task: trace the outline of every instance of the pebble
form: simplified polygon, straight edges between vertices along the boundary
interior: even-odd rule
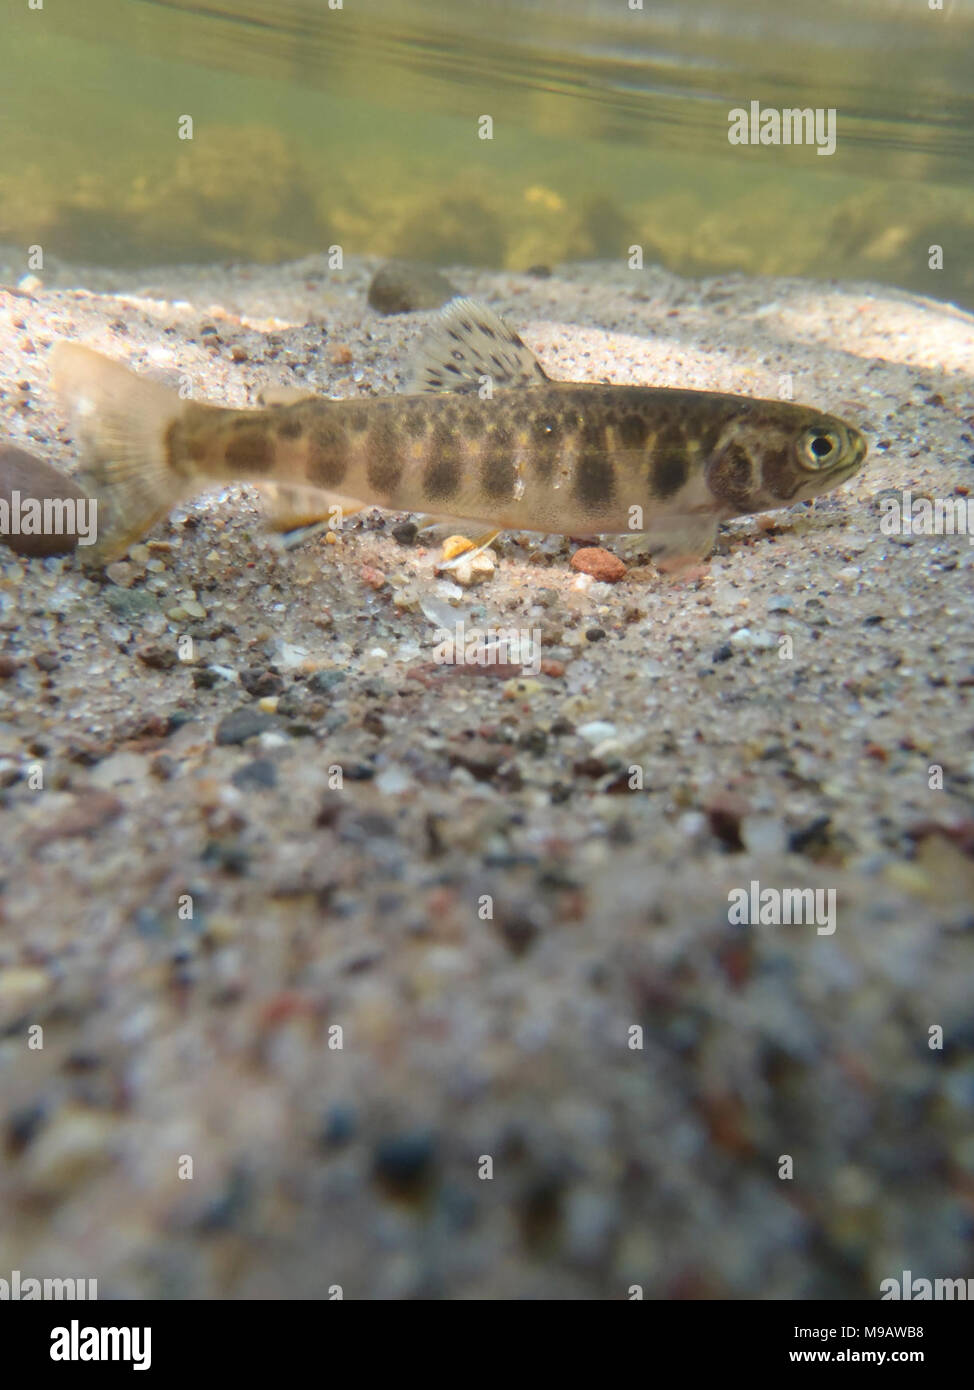
[[[610,551],[600,547],[584,547],[573,554],[570,562],[572,568],[581,573],[589,575],[597,581],[613,584],[621,580],[627,574],[627,567],[621,559]]]
[[[329,692],[338,684],[346,679],[346,672],[336,668],[332,668],[316,672],[308,679],[307,684],[308,689],[317,694],[324,694]]]
[[[391,533],[398,543],[406,547],[414,545],[418,534],[418,526],[413,522],[401,522],[393,527]]]
[[[243,743],[248,739],[254,737],[274,727],[274,720],[270,715],[258,708],[249,707],[234,711],[223,718],[217,727],[214,741],[219,745],[234,745]]]
[[[239,789],[246,790],[251,788],[264,789],[270,789],[277,785],[278,775],[275,763],[268,759],[257,759],[245,765],[234,772],[231,779],[233,785]]]
[[[178,657],[176,652],[172,646],[164,646],[155,643],[144,644],[136,649],[136,658],[151,669],[168,670],[177,665]]]
[[[469,557],[464,556],[450,572],[458,584],[465,588],[470,587],[490,577],[495,571],[496,565],[493,555],[488,551],[482,551]]]
[[[399,765],[393,764],[382,770],[375,779],[375,786],[381,792],[388,795],[395,795],[411,790],[415,785],[415,779],[408,770]]]
[[[108,588],[103,591],[104,602],[117,616],[131,620],[150,613],[158,613],[158,602],[152,594],[143,589]]]
[[[616,726],[608,721],[592,721],[577,728],[576,733],[588,742],[594,745],[614,737],[617,732]]]
[[[433,1137],[426,1131],[390,1137],[380,1140],[375,1149],[373,1170],[376,1177],[398,1195],[407,1196],[414,1189],[422,1186],[431,1174],[435,1153]]]
[[[46,992],[50,984],[50,978],[44,970],[28,967],[15,967],[0,971],[0,1000],[26,1001]]]
[[[374,275],[368,290],[368,304],[382,314],[394,314],[439,308],[459,292],[435,267],[420,263],[394,260],[381,265]]]
[[[442,558],[444,562],[452,560],[457,556],[474,548],[474,542],[462,534],[449,536],[442,544]]]
[[[86,1176],[93,1170],[107,1165],[112,1158],[109,1142],[115,1127],[111,1120],[93,1111],[77,1109],[62,1112],[40,1134],[30,1147],[26,1176],[34,1190],[66,1187]]]

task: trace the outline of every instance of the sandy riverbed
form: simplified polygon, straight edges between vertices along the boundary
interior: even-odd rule
[[[668,585],[636,549],[620,584],[587,583],[569,568],[570,542],[506,536],[489,582],[459,596],[434,577],[435,544],[402,546],[391,531],[404,518],[366,512],[332,546],[322,536],[284,552],[265,538],[254,494],[237,488],[184,509],[106,577],[1,551],[0,557],[0,1019],[0,1272],[97,1277],[101,1297],[348,1297],[626,1297],[633,1284],[650,1296],[874,1297],[886,1276],[970,1274],[974,1076],[970,998],[974,909],[972,549],[966,536],[883,536],[877,497],[886,488],[945,498],[974,481],[974,319],[954,309],[874,286],[728,278],[700,283],[594,264],[557,270],[550,279],[455,271],[450,278],[506,315],[557,377],[699,387],[775,396],[790,373],[796,397],[854,420],[871,440],[867,470],[816,506],[726,526],[703,581]],[[345,395],[394,390],[423,316],[380,317],[365,303],[372,262],[333,272],[316,258],[287,266],[113,273],[62,266],[29,292],[0,291],[0,408],[3,437],[69,470],[75,456],[48,389],[47,351],[57,336],[73,337],[164,378],[188,371],[212,399],[244,404],[280,382]],[[539,628],[553,674],[524,679],[433,670],[429,599],[493,625]],[[836,928],[730,925],[727,894],[751,884],[836,890]],[[192,660],[169,660],[178,633],[193,637]]]

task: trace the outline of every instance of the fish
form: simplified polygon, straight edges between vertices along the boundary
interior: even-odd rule
[[[658,568],[679,576],[711,553],[721,521],[794,505],[836,488],[862,468],[868,444],[857,428],[834,415],[796,403],[700,390],[558,381],[550,377],[518,334],[487,306],[462,296],[443,307],[418,346],[404,393],[339,400],[307,394],[286,404],[240,409],[192,400],[74,341],[59,341],[52,351],[54,385],[84,457],[80,483],[98,501],[99,535],[83,559],[102,566],[126,551],[176,506],[217,485],[246,481],[275,496],[305,521],[340,508],[343,516],[370,506],[486,524],[495,533],[508,530],[577,535],[639,533]]]

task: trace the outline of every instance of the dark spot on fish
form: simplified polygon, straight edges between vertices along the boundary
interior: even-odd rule
[[[483,434],[486,423],[482,411],[474,409],[469,409],[464,412],[462,419],[462,427],[468,438],[478,438]]]
[[[348,463],[348,444],[345,432],[337,422],[325,420],[315,422],[309,442],[309,456],[307,466],[307,476],[311,482],[326,488],[334,488],[341,484],[346,475]]]
[[[648,427],[645,420],[637,414],[628,414],[621,419],[618,428],[618,435],[621,446],[626,449],[641,449],[645,445],[648,434]]]
[[[274,452],[266,429],[262,426],[254,426],[247,421],[247,428],[242,428],[239,421],[233,421],[234,435],[226,445],[225,456],[227,465],[233,473],[245,475],[265,472],[273,466]]]
[[[581,453],[576,466],[574,488],[576,498],[582,503],[595,507],[605,506],[612,500],[615,490],[615,472],[611,463],[605,455],[591,451]]]
[[[498,450],[511,449],[513,442],[511,433],[506,425],[493,423],[488,426],[488,436],[491,447]]]
[[[461,321],[461,326],[464,331],[468,334],[472,332],[472,325],[470,321],[465,319]]]
[[[293,416],[283,419],[278,422],[276,427],[278,436],[285,439],[295,439],[301,436],[304,430],[304,424],[301,419]]]
[[[398,432],[392,420],[381,416],[374,423],[367,437],[367,476],[369,484],[379,492],[390,493],[395,489],[400,480],[402,468]]]
[[[487,323],[478,323],[477,327],[480,331],[482,333],[490,339],[494,339],[496,335],[493,329]]]
[[[191,460],[195,462],[201,462],[205,459],[207,452],[207,442],[205,436],[201,434],[193,434],[188,437],[185,447],[186,453]]]
[[[538,477],[544,482],[550,478],[554,470],[560,450],[561,432],[556,414],[544,414],[534,417],[531,423],[531,432],[533,445],[531,456],[534,469]]]
[[[582,443],[586,450],[607,453],[607,447],[606,432],[601,422],[589,420],[582,425]]]
[[[509,452],[502,451],[492,446],[484,456],[481,465],[481,481],[484,492],[489,497],[495,499],[507,498],[512,495],[515,481],[515,471],[514,464]]]
[[[424,484],[428,499],[441,501],[452,497],[459,489],[461,474],[461,461],[459,452],[449,431],[439,425],[434,430],[430,445],[430,455],[424,474]]]
[[[429,427],[429,421],[421,410],[411,410],[403,423],[407,434],[413,439],[421,439]]]
[[[793,464],[790,450],[787,448],[769,453],[762,461],[762,477],[765,488],[774,498],[784,501],[791,501],[807,479],[807,475],[802,475]]]
[[[688,462],[685,451],[672,445],[664,448],[663,452],[654,455],[651,464],[651,483],[654,494],[661,499],[666,499],[672,496],[682,488],[687,478]]]
[[[350,411],[348,415],[348,421],[350,429],[358,433],[364,432],[368,427],[368,415],[365,409],[358,408]]]
[[[751,489],[752,471],[751,459],[745,449],[738,443],[731,443],[720,451],[707,470],[707,481],[712,491],[721,499],[743,511],[750,505],[752,493]]]

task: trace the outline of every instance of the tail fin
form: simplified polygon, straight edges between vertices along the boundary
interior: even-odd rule
[[[101,566],[120,556],[185,496],[187,482],[170,464],[166,434],[184,406],[177,393],[81,345],[60,340],[53,349],[52,361],[55,390],[72,422],[83,456],[83,470],[78,480],[98,503],[98,541],[84,553],[85,564]]]

